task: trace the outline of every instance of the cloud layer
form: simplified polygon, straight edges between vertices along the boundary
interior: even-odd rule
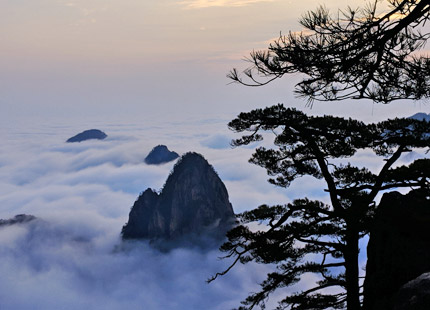
[[[276,188],[266,182],[267,176],[264,170],[248,163],[253,148],[229,148],[228,141],[235,136],[226,130],[223,121],[200,120],[195,122],[171,123],[167,126],[160,126],[155,123],[136,124],[100,123],[100,128],[110,136],[105,140],[66,144],[65,139],[85,129],[82,124],[63,126],[45,124],[10,127],[0,133],[0,138],[4,141],[0,155],[0,218],[6,219],[22,213],[35,215],[39,219],[24,225],[0,227],[0,309],[140,309],[229,309],[239,305],[249,292],[258,290],[258,285],[270,270],[270,266],[258,265],[237,266],[227,275],[208,285],[205,280],[215,273],[224,269],[228,262],[216,259],[222,254],[215,249],[206,253],[196,249],[180,249],[164,254],[154,250],[144,242],[124,245],[120,240],[120,232],[128,217],[128,213],[138,195],[147,188],[160,190],[175,162],[159,166],[145,165],[143,160],[152,148],[160,143],[181,154],[191,150],[203,154],[214,167],[227,187],[235,212],[251,209],[263,203],[272,204],[287,203],[296,198],[308,197],[329,202],[323,182],[310,178],[301,178],[294,182],[289,189]],[[382,167],[384,161],[375,158],[372,152],[362,151],[357,154],[354,164],[377,170]],[[401,159],[399,165],[423,155],[413,152]],[[300,285],[316,280],[308,276]]]
[[[233,307],[244,290],[255,288],[255,283],[250,279],[243,281],[239,268],[227,278],[209,285],[204,282],[211,274],[226,266],[216,260],[217,252],[202,253],[191,249],[178,249],[166,255],[153,250],[145,243],[130,245],[126,249],[114,250],[119,243],[117,234],[108,233],[107,227],[92,227],[87,223],[83,223],[77,228],[69,227],[64,223],[54,224],[38,220],[28,225],[3,228],[0,233],[2,263],[0,269],[2,276],[0,283],[0,304],[2,309],[136,309],[143,308],[147,309],[227,309]]]
[[[270,267],[265,266],[239,266],[228,275],[208,285],[205,281],[211,276],[227,267],[228,262],[217,260],[221,253],[215,248],[207,253],[197,249],[178,249],[168,253],[159,253],[144,242],[124,245],[120,239],[121,228],[127,221],[130,208],[138,195],[148,187],[160,190],[175,162],[157,166],[143,164],[143,159],[156,144],[165,143],[169,148],[182,154],[188,151],[201,152],[216,169],[228,187],[230,198],[237,212],[254,207],[263,202],[289,199],[285,194],[266,183],[263,169],[249,165],[246,160],[252,150],[223,148],[223,143],[230,139],[225,133],[212,134],[219,124],[208,121],[182,126],[180,130],[170,127],[147,126],[142,135],[142,127],[105,125],[102,129],[110,136],[105,140],[66,144],[66,138],[82,130],[81,126],[63,127],[44,125],[34,128],[11,128],[0,135],[4,144],[0,159],[0,218],[6,219],[21,213],[34,214],[38,219],[27,224],[0,227],[0,309],[139,309],[227,309],[235,307],[251,291],[255,291]],[[253,183],[263,183],[258,190],[253,190]]]

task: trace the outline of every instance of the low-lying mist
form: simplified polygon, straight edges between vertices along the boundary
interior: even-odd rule
[[[0,155],[0,219],[12,218],[17,214],[32,214],[38,219],[28,223],[0,227],[0,309],[147,309],[151,310],[172,309],[229,309],[239,306],[241,301],[251,292],[255,292],[271,267],[254,264],[236,266],[226,275],[207,285],[206,280],[228,266],[229,261],[217,259],[222,255],[215,246],[210,250],[199,247],[178,248],[168,252],[160,252],[143,241],[123,244],[120,238],[121,227],[127,222],[130,209],[139,194],[149,187],[158,190],[162,187],[175,162],[162,165],[145,165],[143,159],[155,145],[164,144],[180,154],[190,151],[201,153],[214,167],[227,187],[232,205],[236,213],[254,208],[263,203],[271,204],[288,203],[293,199],[306,197],[328,201],[323,182],[309,178],[303,178],[296,181],[287,189],[276,188],[266,182],[267,176],[264,170],[248,163],[252,147],[231,149],[227,143],[235,134],[220,130],[226,123],[200,122],[193,125],[186,123],[167,126],[111,125],[100,128],[109,135],[104,141],[90,141],[66,145],[65,140],[86,128],[78,127],[41,125],[36,128],[13,128],[0,134],[3,143]],[[363,151],[356,158],[361,164],[377,170],[382,163],[375,161],[372,152]]]

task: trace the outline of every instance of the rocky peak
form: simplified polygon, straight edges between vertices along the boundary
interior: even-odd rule
[[[364,287],[364,308],[368,310],[392,310],[396,303],[396,295],[403,285],[430,270],[430,191],[426,189],[411,190],[407,195],[394,192],[384,194],[376,211],[374,222],[370,231],[370,237],[367,249],[368,257]]]
[[[425,273],[403,285],[396,295],[394,301],[394,310],[428,310],[430,306],[430,273]]]
[[[66,141],[67,143],[80,142],[92,139],[96,139],[101,140],[106,138],[107,136],[103,131],[96,129],[89,129],[91,130],[86,130],[70,138]]]
[[[155,147],[154,147],[145,159],[145,163],[147,164],[151,164],[156,165],[166,163],[171,161],[174,160],[180,156],[175,152],[171,151],[170,152],[166,145],[159,145]]]
[[[123,239],[156,239],[173,240],[192,235],[205,235],[213,237],[223,237],[225,233],[234,224],[234,213],[228,198],[228,194],[225,186],[211,165],[198,153],[187,153],[179,159],[168,178],[160,194],[150,189],[143,192],[134,204],[130,212],[128,222],[123,228],[122,233]]]

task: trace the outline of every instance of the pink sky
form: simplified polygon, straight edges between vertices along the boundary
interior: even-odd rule
[[[73,0],[9,0],[0,2],[0,39],[2,43],[0,51],[0,108],[4,109],[2,114],[35,115],[34,110],[42,116],[66,116],[84,110],[95,113],[101,109],[114,114],[121,113],[126,117],[149,111],[153,112],[155,117],[169,111],[192,113],[215,116],[215,112],[232,114],[258,106],[266,106],[280,102],[305,109],[304,102],[294,98],[292,94],[293,78],[287,77],[267,87],[254,90],[237,85],[229,85],[225,75],[233,67],[246,68],[246,63],[241,60],[253,49],[264,49],[271,38],[277,37],[282,32],[302,30],[297,19],[307,11],[315,8],[321,3],[311,0],[295,1],[273,0]],[[398,105],[393,103],[390,108],[374,106],[370,102],[358,104],[317,104],[311,113],[346,113],[350,116],[372,120],[394,115],[406,115],[428,109],[426,105],[410,103]],[[352,0],[341,2],[343,9],[348,5],[355,8],[363,4],[363,0]],[[339,7],[339,1],[330,0],[321,2],[333,12]]]

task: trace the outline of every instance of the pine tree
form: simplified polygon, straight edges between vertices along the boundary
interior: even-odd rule
[[[422,0],[388,0],[390,11],[378,14],[378,1],[361,9],[347,8],[344,12],[340,11],[336,17],[332,17],[327,9],[323,7],[304,15],[300,21],[305,30],[301,32],[291,32],[287,35],[282,35],[270,45],[267,51],[256,51],[251,53],[249,60],[253,66],[243,72],[245,77],[234,68],[228,76],[234,81],[247,85],[260,86],[291,73],[303,73],[304,79],[296,85],[295,93],[305,98],[311,103],[315,100],[332,101],[367,98],[377,102],[388,103],[394,100],[403,99],[417,100],[430,97],[430,57],[419,53],[429,38],[429,33],[421,33],[420,30],[429,18],[430,2]]]
[[[247,134],[232,142],[236,147],[262,140],[267,134],[274,133],[274,149],[257,148],[250,161],[266,169],[270,176],[269,183],[286,188],[296,179],[303,176],[311,176],[325,181],[330,204],[304,198],[285,205],[263,206],[238,215],[242,223],[228,233],[228,240],[221,248],[232,261],[229,269],[215,275],[211,280],[226,273],[238,263],[253,262],[276,265],[276,270],[268,275],[259,292],[251,294],[239,309],[265,308],[267,298],[276,290],[296,284],[306,273],[318,274],[320,280],[307,290],[288,295],[280,301],[278,309],[339,309],[358,310],[362,308],[358,260],[359,242],[368,232],[375,208],[375,198],[382,191],[404,187],[428,187],[430,172],[430,159],[419,159],[406,166],[395,166],[401,155],[416,148],[426,148],[430,146],[429,126],[428,122],[409,119],[395,119],[373,124],[330,116],[310,117],[299,111],[278,105],[241,114],[228,125],[234,131]],[[311,104],[315,101],[338,101],[348,99],[369,99],[374,102],[387,103],[401,99],[419,100],[430,97],[430,58],[420,52],[430,35],[421,31],[429,18],[430,0],[388,0],[388,11],[379,14],[378,1],[361,9],[346,8],[334,17],[323,7],[304,15],[300,21],[305,30],[299,33],[291,32],[270,44],[268,50],[252,52],[249,59],[251,67],[241,73],[235,68],[227,76],[234,81],[249,86],[262,86],[288,74],[299,73],[302,79],[295,87],[295,92]],[[348,159],[353,158],[358,150],[370,149],[385,162],[376,174],[365,167],[354,166]],[[263,221],[268,228],[253,232],[248,224]]]
[[[258,147],[249,162],[265,168],[270,177],[269,182],[279,187],[287,187],[299,177],[308,176],[324,180],[331,204],[302,198],[288,204],[271,206],[265,205],[238,215],[241,223],[227,234],[228,240],[220,249],[233,261],[228,269],[215,275],[211,280],[226,273],[238,263],[252,262],[276,265],[276,270],[268,275],[259,292],[250,295],[239,309],[253,309],[257,306],[264,309],[267,298],[278,289],[296,284],[305,273],[319,274],[320,279],[313,287],[287,296],[279,302],[279,309],[341,309],[356,310],[361,309],[361,292],[359,274],[359,240],[367,234],[375,207],[375,198],[381,191],[405,187],[427,187],[430,176],[430,159],[419,159],[406,166],[394,166],[401,155],[415,149],[430,147],[429,123],[412,119],[395,119],[369,125],[356,120],[329,116],[313,117],[296,110],[277,105],[241,114],[228,124],[231,129],[240,133],[248,133],[233,142],[236,147],[263,140],[263,133],[274,133],[274,149]],[[379,173],[373,173],[368,168],[351,165],[350,161],[359,150],[370,149],[385,162]],[[253,222],[266,222],[267,229],[252,231],[248,225]],[[327,293],[327,289],[335,288],[337,293]]]

